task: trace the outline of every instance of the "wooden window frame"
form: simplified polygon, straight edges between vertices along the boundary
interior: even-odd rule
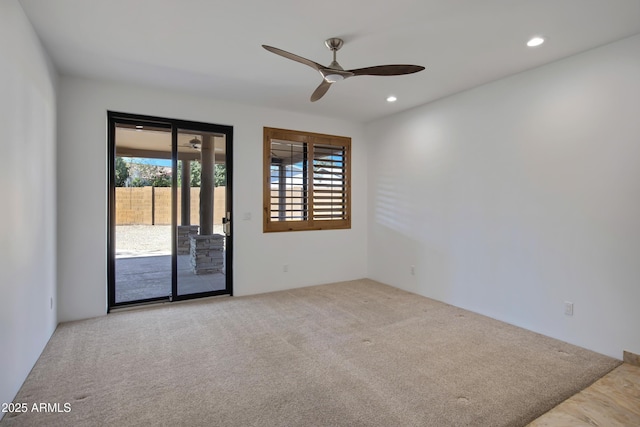
[[[263,232],[307,231],[312,230],[351,229],[351,138],[347,137],[283,129],[264,127],[263,134]],[[271,219],[271,190],[272,140],[283,142],[290,141],[296,143],[303,143],[307,144],[305,149],[307,165],[305,169],[307,173],[304,185],[308,195],[305,199],[305,206],[304,215],[307,219],[299,220],[275,221]],[[341,219],[314,219],[314,188],[313,155],[315,146],[331,146],[340,147],[344,150],[343,195],[345,199],[343,215]]]

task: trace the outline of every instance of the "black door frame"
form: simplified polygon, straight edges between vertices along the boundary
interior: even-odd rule
[[[107,224],[107,270],[108,312],[115,308],[157,302],[178,301],[220,295],[233,295],[233,228],[234,224],[233,217],[232,189],[233,183],[233,126],[158,117],[118,112],[107,111],[108,163],[108,201]],[[172,286],[171,296],[116,303],[115,274],[115,161],[116,146],[115,134],[117,124],[144,125],[167,129],[172,135],[172,149],[171,153],[172,175],[171,248],[172,276],[171,280]],[[179,129],[185,129],[225,135],[226,153],[226,212],[230,213],[229,234],[226,238],[225,261],[226,289],[222,290],[182,295],[178,295],[177,270],[177,194],[178,190],[177,181],[177,141]]]

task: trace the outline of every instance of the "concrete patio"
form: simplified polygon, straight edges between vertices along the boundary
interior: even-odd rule
[[[116,226],[116,303],[128,302],[161,297],[171,296],[171,227],[164,225],[153,226],[143,225],[133,226]],[[186,295],[196,293],[224,290],[226,286],[226,279],[224,269],[219,273],[197,275],[193,273],[190,263],[190,255],[179,255],[177,269],[178,295]]]

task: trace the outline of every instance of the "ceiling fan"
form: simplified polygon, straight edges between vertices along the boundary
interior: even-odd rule
[[[336,60],[336,53],[344,44],[343,40],[339,38],[330,38],[325,41],[326,47],[333,52],[333,60],[329,66],[324,66],[316,62],[268,45],[262,45],[263,48],[273,53],[306,65],[314,69],[320,73],[323,79],[310,98],[312,103],[323,97],[333,83],[355,76],[369,75],[376,76],[392,76],[416,73],[425,69],[423,66],[411,65],[382,65],[348,70],[344,70]]]
[[[180,148],[184,148],[188,149],[197,150],[197,151],[201,150],[202,143],[202,139],[195,136],[192,138],[188,140],[187,139],[180,136],[178,140],[178,147]]]

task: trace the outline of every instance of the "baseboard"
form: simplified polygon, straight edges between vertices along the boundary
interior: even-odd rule
[[[637,366],[640,366],[640,355],[635,354],[627,351],[623,351],[623,361],[626,363]]]

